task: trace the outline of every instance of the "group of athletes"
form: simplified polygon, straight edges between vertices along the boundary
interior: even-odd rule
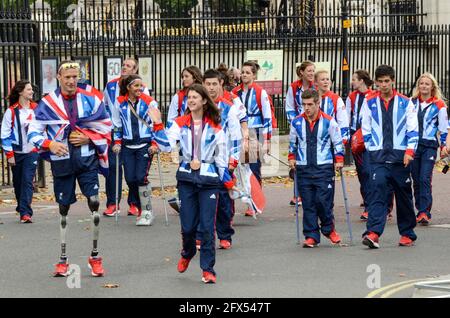
[[[39,155],[50,161],[54,184],[54,192],[60,215],[61,255],[54,272],[54,276],[68,276],[69,265],[66,249],[67,216],[71,205],[76,202],[75,189],[77,181],[91,211],[93,226],[93,246],[88,262],[93,276],[103,276],[105,272],[98,248],[100,214],[99,173],[104,174],[107,199],[103,216],[112,217],[119,213],[123,174],[128,187],[128,215],[135,216],[137,226],[151,226],[154,219],[148,175],[153,156],[161,151],[172,153],[172,160],[180,165],[176,174],[183,250],[177,268],[180,273],[186,271],[192,258],[199,249],[203,283],[215,283],[216,232],[220,249],[230,249],[232,245],[235,194],[241,191],[236,185],[235,170],[239,164],[247,164],[261,187],[261,164],[264,154],[270,153],[272,130],[277,127],[273,104],[267,92],[255,82],[260,66],[248,60],[238,69],[229,69],[223,64],[203,72],[197,66],[189,66],[181,71],[182,87],[172,98],[164,126],[158,104],[137,72],[139,64],[134,58],[126,58],[123,63],[120,77],[108,82],[103,92],[90,85],[79,82],[80,65],[72,61],[62,61],[58,68],[59,87],[41,99],[38,104],[33,102],[33,86],[29,80],[19,80],[9,94],[10,106],[3,115],[1,131],[2,146],[13,173],[13,184],[21,223],[32,223],[33,180]],[[360,219],[367,220],[367,230],[363,235],[363,244],[376,249],[395,198],[401,246],[412,246],[417,237],[413,230],[417,223],[426,224],[430,223],[432,202],[431,179],[439,148],[441,157],[447,157],[450,150],[447,144],[449,125],[447,110],[438,83],[431,74],[425,73],[419,79],[412,97],[408,98],[395,91],[395,71],[391,66],[381,65],[375,71],[376,90],[371,89],[374,83],[366,70],[355,71],[352,79],[353,91],[345,101],[331,90],[329,71],[317,70],[313,61],[304,61],[297,69],[298,80],[290,85],[286,95],[285,106],[290,127],[289,166],[294,171],[297,190],[290,204],[303,206],[303,247],[311,248],[320,244],[320,232],[334,244],[341,243],[340,235],[336,232],[333,211],[335,170],[343,167],[345,147],[350,142],[360,182],[364,209]],[[245,216],[253,216],[256,211],[249,206]],[[417,213],[414,211],[412,185]]]

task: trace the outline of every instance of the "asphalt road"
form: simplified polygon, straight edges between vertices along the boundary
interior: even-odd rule
[[[239,202],[234,224],[236,231],[233,248],[227,251],[217,250],[216,265],[217,285],[203,285],[198,255],[194,258],[187,272],[180,274],[176,270],[181,244],[179,220],[175,212],[169,211],[169,227],[165,226],[161,198],[155,198],[153,202],[157,217],[154,225],[148,228],[136,227],[134,218],[121,214],[118,226],[111,218],[102,218],[99,246],[107,276],[100,278],[91,277],[86,265],[91,246],[90,220],[86,202],[79,202],[72,207],[68,225],[67,248],[70,263],[79,265],[81,269],[80,288],[68,288],[66,278],[52,278],[53,265],[59,258],[59,218],[55,203],[37,203],[35,209],[35,224],[21,225],[11,206],[0,206],[0,275],[0,297],[190,297],[194,298],[227,297],[367,297],[411,297],[413,293],[412,282],[450,274],[449,228],[417,227],[418,240],[415,246],[408,248],[397,246],[399,238],[395,218],[389,222],[380,242],[380,250],[370,250],[361,244],[361,236],[366,225],[359,221],[360,203],[356,177],[347,177],[354,241],[352,246],[344,247],[332,246],[324,237],[319,248],[306,250],[296,244],[295,209],[287,204],[293,193],[290,184],[272,184],[265,187],[268,203],[265,213],[256,220],[243,216],[243,207]],[[445,225],[450,223],[449,177],[436,173],[432,183],[435,196],[433,225]],[[340,182],[336,182],[335,210],[337,231],[341,233],[345,243],[349,242]],[[114,284],[118,288],[105,288]],[[376,276],[378,268],[380,275]]]

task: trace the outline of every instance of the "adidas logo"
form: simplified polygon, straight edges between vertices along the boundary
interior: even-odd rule
[[[214,194],[213,193],[210,197],[210,199],[216,199],[216,195]]]
[[[328,186],[328,189],[332,189],[332,185],[330,183]]]
[[[148,158],[149,157],[147,153],[144,155],[144,158]]]
[[[431,158],[430,156],[430,160],[434,161],[435,159],[433,155]]]
[[[95,190],[100,188],[99,187],[97,184],[96,184],[94,187]]]
[[[410,178],[408,178],[405,183],[410,183],[411,182]]]
[[[34,161],[33,164],[36,165],[37,165],[37,161]]]
[[[376,173],[374,173],[373,176],[373,180],[376,180]]]

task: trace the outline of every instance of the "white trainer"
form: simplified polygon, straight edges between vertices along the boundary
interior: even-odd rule
[[[137,218],[136,225],[139,226],[148,226],[152,225],[154,218],[152,211],[144,210],[143,209],[141,216]]]

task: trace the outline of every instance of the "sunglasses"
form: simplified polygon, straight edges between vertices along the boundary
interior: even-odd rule
[[[64,70],[71,69],[80,69],[80,65],[79,64],[74,62],[69,62],[71,63],[66,63],[62,64],[58,70],[58,74],[63,68]]]

